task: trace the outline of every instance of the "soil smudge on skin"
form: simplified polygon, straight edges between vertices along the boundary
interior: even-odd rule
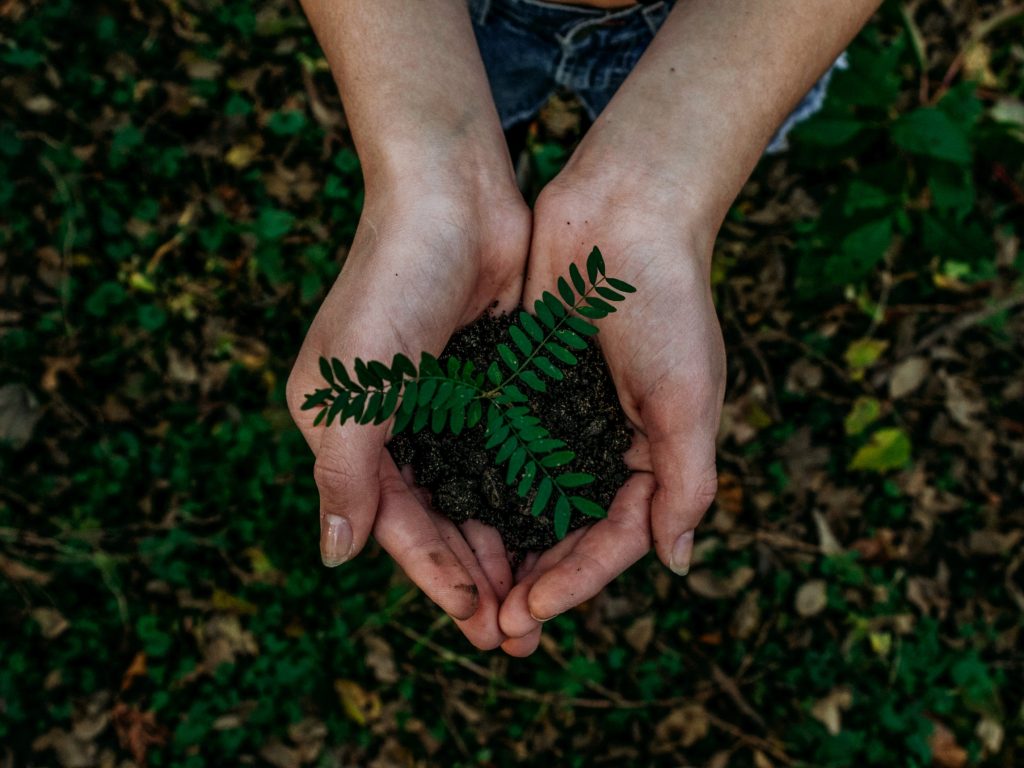
[[[552,520],[553,504],[539,517],[530,516],[533,491],[524,499],[517,495],[516,488],[505,483],[506,466],[494,466],[496,451],[486,449],[484,422],[456,437],[447,430],[437,435],[428,428],[413,436],[407,432],[393,437],[388,446],[398,465],[411,464],[416,482],[430,492],[434,508],[458,524],[472,517],[497,529],[515,563],[528,551],[543,551],[556,543]],[[566,471],[585,472],[595,475],[595,482],[577,491],[606,509],[629,475],[623,456],[631,441],[631,430],[621,408],[605,360],[592,340],[586,350],[574,351],[580,362],[575,366],[561,365],[565,378],[560,382],[544,377],[548,392],[542,393],[521,387],[530,397],[530,408],[554,437],[564,440],[577,456],[570,465],[558,469],[559,474]],[[486,316],[455,334],[439,359],[443,365],[449,355],[475,362],[478,370],[484,370],[497,356],[495,349],[498,342],[509,342],[507,330],[514,317],[506,315],[497,317]],[[594,520],[574,510],[570,531]]]

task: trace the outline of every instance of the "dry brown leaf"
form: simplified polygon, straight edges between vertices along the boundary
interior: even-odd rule
[[[259,753],[262,758],[276,768],[300,768],[302,761],[298,750],[289,747],[285,745],[278,739],[272,739],[263,745]]]
[[[4,578],[16,581],[27,581],[42,586],[47,584],[53,579],[50,575],[37,570],[16,560],[8,558],[0,553],[0,573]]]
[[[962,768],[966,765],[968,756],[967,751],[958,745],[954,734],[944,724],[933,720],[934,727],[929,737],[929,745],[932,752],[934,764],[940,768]]]
[[[373,672],[378,681],[385,684],[394,684],[399,680],[399,676],[391,647],[382,639],[375,635],[369,635],[364,639],[367,649],[366,662]]]
[[[836,688],[827,696],[816,702],[811,709],[811,715],[825,726],[826,730],[833,736],[839,734],[841,730],[841,720],[842,712],[850,708],[853,702],[852,693],[846,688]]]
[[[95,765],[97,750],[96,744],[80,740],[70,733],[59,729],[54,728],[35,740],[32,745],[33,750],[39,752],[47,750],[53,750],[62,768],[90,768]]]
[[[654,752],[659,753],[671,752],[679,746],[689,747],[701,740],[708,734],[710,727],[710,720],[704,707],[696,703],[691,703],[674,709],[655,726],[655,740],[652,748]]]
[[[648,614],[639,618],[625,631],[624,636],[628,644],[639,654],[643,654],[646,650],[654,636],[655,628],[655,619],[653,614]]]
[[[335,680],[335,688],[342,702],[346,714],[355,722],[360,725],[364,725],[380,717],[382,707],[379,695],[375,692],[366,692],[357,682],[350,680]]]
[[[919,387],[929,372],[929,363],[925,358],[916,356],[905,359],[894,367],[889,379],[889,394],[892,399],[899,399],[911,393]]]
[[[129,750],[135,762],[142,768],[147,764],[146,756],[149,748],[163,746],[169,736],[169,731],[157,723],[154,711],[144,712],[123,702],[117,702],[112,710],[112,714],[119,741],[122,747]]]
[[[730,633],[739,640],[744,640],[751,636],[760,626],[761,614],[759,602],[760,593],[757,589],[746,593],[735,612],[730,627]]]
[[[820,579],[815,579],[805,583],[799,588],[795,597],[795,608],[798,614],[804,617],[810,617],[820,613],[827,607],[827,585],[825,581]]]
[[[40,627],[43,637],[47,639],[52,639],[57,637],[69,628],[70,624],[58,610],[50,607],[42,607],[31,610],[32,617]]]
[[[699,596],[711,599],[727,599],[736,595],[753,580],[755,573],[754,568],[744,566],[739,568],[728,577],[721,577],[704,568],[695,572],[691,572],[686,581],[687,586]]]

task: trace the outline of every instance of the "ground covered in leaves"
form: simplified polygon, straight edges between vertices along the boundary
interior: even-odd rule
[[[357,563],[331,572],[318,566],[312,458],[283,405],[284,382],[304,330],[342,262],[362,204],[359,169],[324,61],[295,4],[196,0],[83,4],[62,0],[0,1],[0,554],[0,766],[518,766],[1010,766],[1024,763],[1024,552],[1024,87],[1020,5],[940,0],[887,4],[854,46],[823,113],[794,134],[790,153],[764,161],[730,213],[716,248],[714,288],[729,352],[729,386],[719,446],[720,492],[700,535],[692,574],[679,580],[649,557],[591,602],[547,624],[541,649],[525,662],[471,651],[454,627],[372,547]],[[554,172],[580,131],[577,108],[557,100],[530,131],[525,169],[533,187]]]

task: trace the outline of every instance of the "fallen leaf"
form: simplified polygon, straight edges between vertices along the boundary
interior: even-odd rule
[[[381,712],[381,700],[376,692],[366,692],[357,682],[350,680],[335,680],[335,688],[342,702],[346,714],[355,722],[360,725],[364,725],[380,716]]]
[[[881,416],[881,404],[875,397],[861,396],[856,399],[851,410],[844,419],[844,428],[847,435],[859,435]]]
[[[47,584],[53,579],[50,575],[37,570],[18,561],[8,558],[0,553],[0,575],[8,579],[15,581],[26,581],[42,586]]]
[[[40,627],[43,637],[47,639],[52,639],[57,637],[69,628],[70,624],[58,610],[50,607],[41,607],[32,609],[31,614],[33,618]]]
[[[880,473],[905,467],[911,460],[911,444],[909,438],[901,428],[884,428],[875,432],[867,443],[858,450],[850,464],[849,468],[876,472]]]
[[[648,614],[639,618],[625,631],[624,636],[628,644],[639,654],[643,654],[646,650],[654,636],[655,626],[655,620],[653,614]]]
[[[861,339],[851,343],[844,354],[844,358],[851,373],[851,378],[858,380],[862,379],[867,369],[874,365],[889,346],[889,342],[884,340],[870,339]]]
[[[701,704],[691,703],[674,709],[655,726],[655,740],[652,746],[653,751],[657,753],[671,752],[679,746],[689,747],[701,740],[709,733],[710,722],[707,712]]]
[[[975,734],[981,743],[984,750],[987,755],[996,755],[1001,751],[1004,738],[1004,729],[1002,725],[998,720],[986,715],[981,718],[975,730]]]
[[[817,701],[811,709],[811,715],[825,726],[827,731],[834,736],[841,732],[841,722],[842,712],[852,707],[853,699],[852,694],[848,688],[836,688],[825,697]]]
[[[812,512],[818,534],[819,546],[822,553],[827,556],[832,556],[842,554],[843,548],[832,531],[824,514],[816,510]]]
[[[825,581],[820,579],[816,579],[807,582],[798,589],[795,598],[795,608],[798,614],[804,617],[810,617],[820,613],[827,607],[827,585]]]
[[[45,734],[37,738],[32,744],[33,750],[38,752],[48,750],[53,750],[62,768],[90,768],[95,765],[97,749],[96,743],[85,742],[77,738],[72,734],[54,727]]]
[[[364,640],[367,648],[366,663],[373,671],[375,676],[379,682],[390,685],[398,682],[399,676],[391,647],[380,637],[374,635],[370,635]]]
[[[889,380],[889,394],[892,399],[899,399],[911,393],[919,387],[928,373],[929,369],[928,361],[921,357],[911,357],[902,361],[894,367]]]
[[[150,747],[159,747],[165,744],[169,736],[169,731],[157,723],[155,713],[151,711],[144,712],[123,702],[119,702],[114,705],[112,715],[119,742],[123,748],[129,750],[136,764],[141,768],[145,768],[147,761],[146,756]]]
[[[761,618],[761,612],[759,600],[760,594],[758,590],[751,590],[745,594],[734,614],[730,626],[730,634],[739,639],[744,640],[751,636],[760,626]]]
[[[38,400],[28,388],[21,384],[13,383],[0,386],[0,442],[7,442],[16,449],[24,447],[29,441],[41,414]]]
[[[933,729],[929,737],[928,743],[931,749],[934,763],[939,768],[961,768],[966,765],[968,756],[967,752],[957,744],[955,736],[946,726],[937,721],[933,720]]]
[[[298,750],[289,747],[285,745],[278,739],[272,739],[262,746],[259,753],[261,758],[276,768],[300,768],[302,761]]]
[[[700,569],[690,574],[686,582],[687,586],[699,596],[711,599],[726,599],[734,596],[751,582],[755,575],[754,568],[744,566],[739,568],[727,577],[719,576],[706,569]]]

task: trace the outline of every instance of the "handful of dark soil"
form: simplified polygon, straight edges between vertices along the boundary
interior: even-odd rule
[[[494,466],[494,451],[486,449],[484,423],[457,436],[446,430],[439,435],[427,429],[415,434],[404,432],[394,436],[388,446],[398,465],[411,464],[417,484],[430,491],[435,509],[457,523],[474,518],[498,529],[509,553],[517,560],[527,551],[543,551],[557,542],[550,514],[530,515],[533,493],[522,499],[504,480],[505,469]],[[631,440],[631,431],[618,400],[607,366],[595,342],[589,341],[587,349],[577,351],[578,365],[565,367],[563,381],[548,381],[546,393],[527,390],[531,411],[538,416],[554,437],[565,441],[576,454],[571,470],[593,474],[595,481],[586,487],[584,495],[606,509],[630,473],[622,457]],[[481,371],[495,358],[495,345],[505,340],[514,316],[485,317],[455,334],[440,357],[442,365],[451,354],[464,361],[472,360]],[[569,530],[583,526],[594,519],[573,510]]]

